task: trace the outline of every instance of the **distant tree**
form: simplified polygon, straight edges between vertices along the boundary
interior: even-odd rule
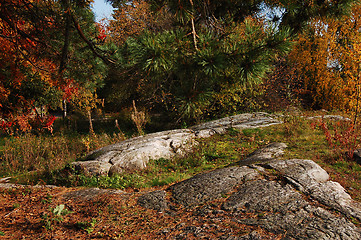
[[[37,5],[32,1],[16,1],[8,0],[0,2],[0,49],[1,47],[0,56],[0,88],[4,94],[0,100],[1,112],[6,115],[15,112],[16,109],[23,108],[23,109],[35,107],[33,104],[37,102],[41,104],[51,101],[53,94],[45,94],[51,92],[55,93],[57,81],[53,78],[51,73],[56,70],[56,66],[50,59],[48,50],[52,49],[48,41],[45,40],[48,34],[52,34],[52,22],[54,19],[42,14],[45,12],[38,10],[41,8],[52,13],[47,1]]]
[[[154,32],[163,31],[169,28],[172,21],[170,15],[167,15],[165,11],[160,11],[155,15],[151,10],[151,5],[147,1],[143,0],[133,0],[133,1],[114,4],[115,8],[112,18],[109,21],[108,29],[111,34],[109,35],[108,40],[114,43],[119,46],[123,44],[130,37],[135,37],[142,33],[146,30]]]
[[[297,77],[303,79],[305,90],[309,91],[313,98],[313,106],[328,109],[350,110],[357,113],[359,106],[360,93],[361,55],[361,18],[361,5],[355,5],[352,10],[351,14],[338,19],[320,18],[310,22],[308,31],[299,36],[297,45],[292,53],[290,54],[289,59],[297,69]]]

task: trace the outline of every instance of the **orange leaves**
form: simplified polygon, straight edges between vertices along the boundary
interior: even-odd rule
[[[0,95],[0,113],[4,116],[10,115],[15,112],[26,112],[34,99],[29,99],[35,94],[31,92],[24,92],[24,83],[29,83],[35,81],[39,84],[45,83],[51,87],[55,86],[59,83],[56,79],[57,67],[55,62],[56,58],[50,56],[52,49],[48,47],[51,40],[48,36],[57,28],[51,25],[54,20],[53,16],[46,17],[50,12],[54,13],[53,8],[55,3],[50,1],[22,0],[2,0],[2,4],[7,7],[0,7]]]
[[[314,104],[327,109],[334,109],[349,110],[354,109],[356,100],[359,95],[356,87],[360,85],[361,55],[360,38],[361,18],[361,6],[354,6],[351,16],[346,16],[340,20],[326,19],[316,19],[310,23],[310,27],[311,31],[304,33],[298,38],[298,44],[290,56],[291,61],[295,63],[298,68],[298,73],[302,78],[307,89],[312,92]]]
[[[113,33],[112,36],[113,41],[119,44],[124,43],[126,39],[130,36],[135,36],[142,32],[146,27],[146,22],[150,17],[150,12],[149,5],[142,0],[137,0],[132,2],[132,4],[126,4],[117,10],[115,10],[113,16],[114,20],[110,20],[109,25],[109,30]]]
[[[75,80],[70,80],[62,86],[63,93],[63,100],[70,101],[70,99],[78,93],[79,88],[74,81]]]
[[[119,45],[124,43],[128,37],[135,37],[141,33],[145,30],[150,29],[153,31],[162,30],[166,30],[168,26],[171,22],[169,15],[165,10],[159,10],[156,15],[152,14],[150,9],[150,5],[144,0],[134,0],[121,5],[114,11],[113,16],[114,20],[109,20],[109,30],[111,33],[110,37],[113,42]]]
[[[35,131],[42,132],[45,130],[50,132],[51,134],[53,131],[53,125],[56,119],[56,117],[51,115],[43,117],[32,114],[21,114],[7,121],[0,119],[0,134],[3,133],[10,135],[16,134],[27,133],[31,131]]]
[[[15,122],[17,126],[21,133],[22,132],[30,132],[32,128],[32,127],[29,122],[29,116],[24,115],[20,115],[16,117]]]
[[[5,120],[1,120],[0,124],[0,128],[5,131],[7,131],[7,129],[11,127],[13,123],[11,122],[6,122]]]

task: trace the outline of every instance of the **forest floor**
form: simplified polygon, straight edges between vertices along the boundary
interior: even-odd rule
[[[310,159],[316,162],[329,173],[332,181],[339,182],[355,200],[361,201],[361,166],[352,159],[349,154],[350,150],[359,147],[359,127],[352,132],[349,131],[351,123],[326,121],[322,119],[314,120],[307,120],[297,117],[284,119],[282,126],[273,126],[262,129],[244,130],[231,130],[226,134],[213,137],[201,143],[187,159],[177,159],[170,161],[156,161],[151,164],[151,170],[134,173],[143,177],[135,178],[136,183],[125,185],[119,183],[111,187],[123,186],[121,194],[104,195],[96,198],[81,200],[64,197],[68,194],[84,187],[45,187],[40,185],[48,183],[48,179],[37,179],[39,187],[25,186],[20,186],[13,188],[0,188],[0,239],[164,239],[170,228],[174,230],[166,238],[201,239],[210,239],[226,237],[232,230],[232,235],[239,236],[254,231],[263,232],[260,228],[235,222],[220,207],[224,199],[217,200],[209,204],[213,210],[211,215],[197,215],[197,210],[191,211],[180,206],[174,206],[172,213],[160,212],[143,208],[137,204],[137,198],[145,192],[164,189],[182,179],[174,177],[182,173],[183,178],[188,178],[198,173],[226,166],[235,161],[241,159],[254,150],[270,142],[286,142],[288,148],[283,158],[287,159],[294,158]],[[207,226],[208,230],[206,235],[197,232],[197,228],[189,228],[188,234],[184,236],[184,229],[188,226]],[[276,239],[281,237],[267,233],[270,239]],[[159,181],[163,175],[171,181]],[[100,185],[91,185],[83,184],[87,187],[104,187]],[[145,180],[154,184],[144,184]]]

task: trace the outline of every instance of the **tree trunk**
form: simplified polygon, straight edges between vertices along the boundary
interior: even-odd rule
[[[65,120],[67,116],[67,106],[66,101],[64,98],[62,102],[63,110],[63,120]]]
[[[197,50],[198,50],[197,44],[196,33],[195,28],[194,19],[193,17],[191,21],[192,25],[192,31],[193,39],[196,51]]]
[[[65,14],[66,25],[65,27],[64,38],[65,38],[63,47],[62,52],[59,70],[59,74],[62,74],[65,68],[66,68],[68,57],[68,51],[70,42],[70,38],[71,18],[70,11],[71,11],[70,7],[70,3],[69,0],[65,0],[64,3],[66,9]]]
[[[197,43],[197,38],[196,40],[197,35],[196,33],[194,20],[194,16],[192,16],[191,22],[192,28],[193,42],[194,40],[195,49],[198,50]],[[190,0],[190,2],[192,6],[192,10],[194,10],[193,7],[194,5],[192,0]]]
[[[358,115],[359,102],[360,98],[360,86],[359,81],[361,72],[359,70],[357,79],[356,83],[357,83],[356,89],[357,93],[356,106],[354,120],[354,128],[356,128],[357,119]]]
[[[88,114],[89,126],[89,131],[92,135],[94,132],[93,127],[91,114],[91,110],[88,110]]]

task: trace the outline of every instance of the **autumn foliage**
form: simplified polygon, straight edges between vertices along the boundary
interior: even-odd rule
[[[70,102],[75,96],[79,87],[94,92],[98,83],[102,79],[100,76],[105,68],[103,62],[90,60],[88,55],[99,52],[98,48],[105,40],[107,36],[104,26],[94,22],[94,16],[90,8],[90,1],[57,1],[47,0],[43,1],[29,0],[5,0],[0,2],[0,118],[4,123],[2,128],[7,128],[4,132],[9,132],[11,121],[12,127],[15,132],[15,125],[19,126],[18,131],[29,131],[37,125],[42,129],[47,129],[51,131],[52,117],[45,116],[48,109],[60,109],[62,100]]]
[[[361,26],[361,5],[355,5],[350,16],[345,16],[339,19],[320,18],[312,21],[306,31],[298,36],[296,46],[289,56],[289,65],[292,65],[294,73],[293,80],[302,81],[303,85],[299,90],[302,92],[307,92],[312,98],[312,106],[318,108],[348,110],[355,111],[358,105],[360,95],[361,53],[361,36],[360,32]]]
[[[50,58],[50,43],[46,39],[56,30],[55,19],[50,15],[53,11],[50,7],[50,1],[10,0],[5,0],[0,3],[0,89],[0,111],[3,118],[2,129],[7,132],[15,131],[15,126],[21,131],[27,131],[31,129],[31,124],[27,119],[35,121],[33,116],[37,111],[34,112],[35,108],[42,105],[47,106],[52,105],[59,92],[60,83],[54,75],[57,69],[56,63]],[[10,125],[13,129],[10,131]]]
[[[31,131],[39,123],[40,129],[51,129],[52,119],[46,116],[48,108],[63,112],[65,117],[66,110],[80,113],[91,122],[92,114],[100,104],[99,96],[108,104],[114,104],[117,111],[129,107],[135,99],[140,107],[167,115],[177,123],[184,121],[191,123],[208,118],[215,118],[243,111],[253,111],[268,107],[263,98],[265,93],[276,89],[292,102],[293,97],[302,95],[310,97],[311,101],[302,101],[316,107],[355,110],[359,107],[360,85],[360,6],[354,5],[352,15],[344,15],[355,0],[328,1],[294,1],[266,0],[247,1],[159,0],[155,1],[141,0],[128,1],[108,0],[115,8],[113,18],[106,24],[95,23],[90,0],[2,0],[0,4],[0,116],[2,132],[14,131],[14,126],[18,126],[19,131]],[[272,85],[261,85],[268,79]],[[269,17],[261,16],[265,11]]]

